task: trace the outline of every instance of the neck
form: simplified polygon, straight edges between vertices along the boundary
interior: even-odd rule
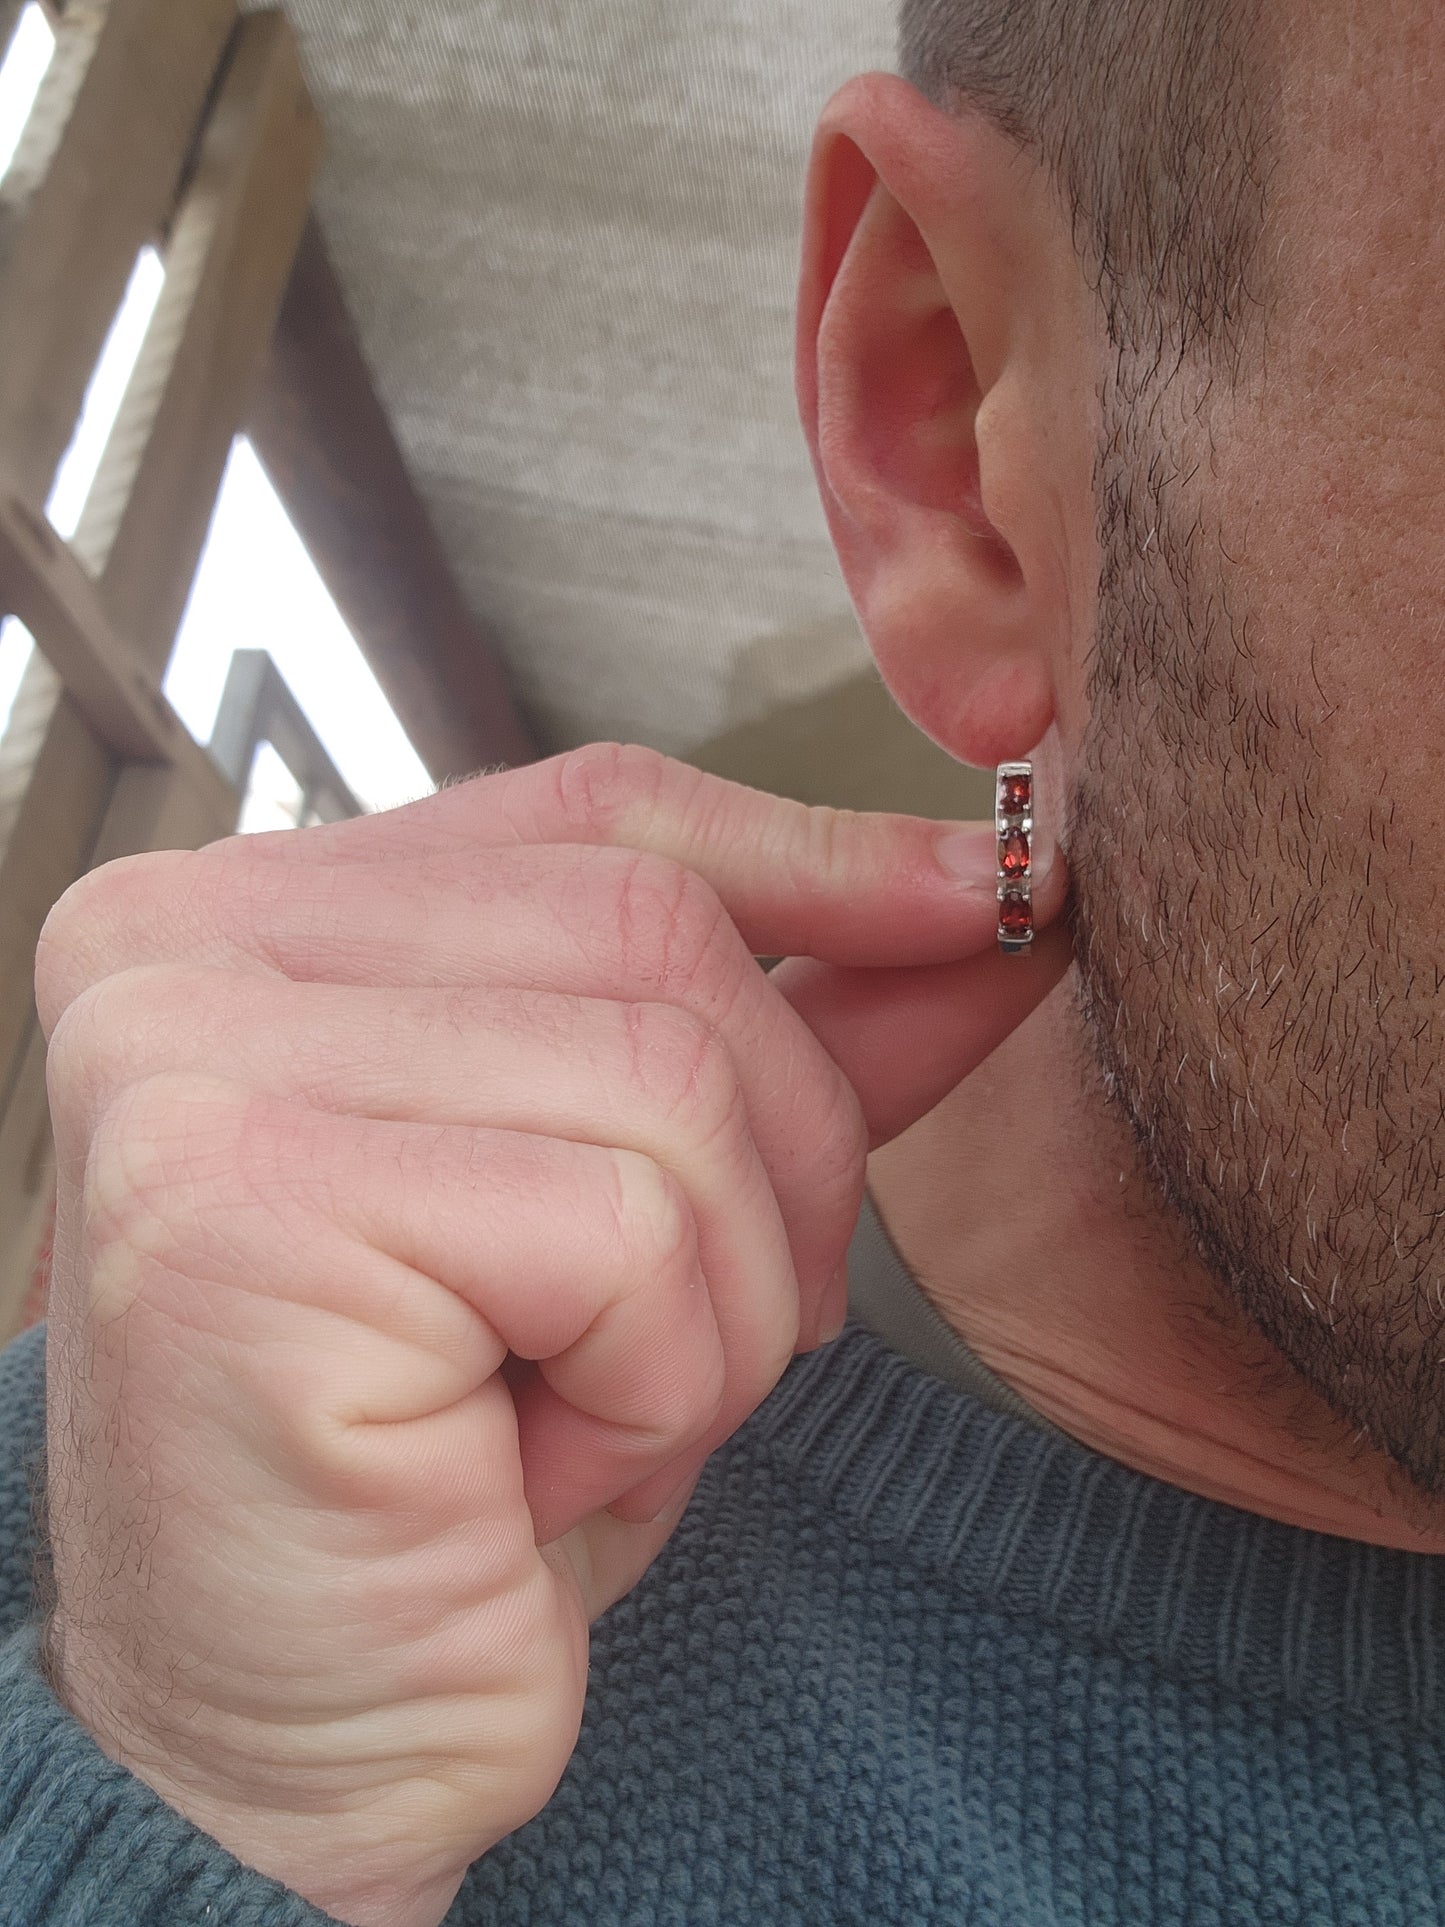
[[[1228,1302],[1145,1175],[1127,1125],[1107,1103],[1087,1058],[1074,1005],[1072,971],[1023,1025],[933,1111],[868,1159],[868,1188],[890,1235],[933,1306],[978,1357],[1045,1417],[1091,1449],[1186,1490],[1296,1526],[1416,1552],[1445,1552],[1445,1508],[1424,1496],[1378,1451],[1360,1445],[1354,1432]]]

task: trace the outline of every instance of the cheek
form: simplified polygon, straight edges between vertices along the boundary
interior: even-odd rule
[[[1247,631],[1264,697],[1311,743],[1318,771],[1320,805],[1330,816],[1321,833],[1370,844],[1388,886],[1419,903],[1422,882],[1432,898],[1445,879],[1445,794],[1440,781],[1445,722],[1445,578],[1437,512],[1445,495],[1445,460],[1418,448],[1412,461],[1402,460],[1402,441],[1375,418],[1332,422],[1329,432],[1278,416],[1251,470],[1244,450],[1219,475],[1242,594],[1251,611]],[[1288,468],[1271,476],[1267,447],[1291,450]]]
[[[1088,681],[1090,662],[1100,619],[1098,541],[1091,527],[1086,540],[1081,537],[1072,553],[1078,559],[1064,578],[1068,584],[1064,617],[1064,632],[1054,684],[1054,731],[1066,762],[1076,762],[1087,733],[1090,716]]]

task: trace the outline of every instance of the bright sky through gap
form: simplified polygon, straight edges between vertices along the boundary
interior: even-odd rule
[[[173,706],[200,742],[209,738],[233,649],[267,648],[347,785],[367,809],[384,809],[429,793],[434,787],[308,557],[248,442],[235,443],[164,688]],[[158,258],[148,249],[142,254],[86,396],[80,423],[46,506],[49,519],[63,536],[73,533],[165,276]],[[0,72],[0,174],[8,166],[55,45],[50,26],[34,1],[26,7]],[[5,727],[32,644],[25,630],[11,620],[0,631],[0,733]]]
[[[0,175],[8,169],[26,119],[54,49],[54,35],[40,7],[32,3],[26,6],[16,26],[9,50],[0,69]]]
[[[15,29],[10,48],[0,68],[0,177],[8,170],[25,121],[53,51],[54,36],[39,6],[27,5]],[[7,721],[18,685],[33,646],[27,631],[13,620],[0,624],[0,733]]]
[[[233,650],[265,647],[351,790],[366,807],[380,810],[430,793],[434,787],[336,609],[248,441],[241,439],[233,446],[216,514],[164,686],[172,705],[200,741],[209,738]]]

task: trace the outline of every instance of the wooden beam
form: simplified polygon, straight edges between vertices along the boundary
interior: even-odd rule
[[[108,616],[160,681],[192,583],[232,441],[248,411],[303,226],[321,139],[320,124],[303,83],[294,33],[280,12],[245,17],[233,36],[222,79],[166,249],[166,280],[71,547],[99,582]]]
[[[67,576],[70,616],[80,623],[102,622],[157,691],[210,517],[226,454],[244,415],[300,231],[319,142],[315,117],[301,84],[294,39],[280,15],[252,15],[236,30],[226,71],[172,234],[163,295],[71,549],[71,559],[94,576],[95,607],[79,611],[75,572]],[[117,786],[118,758],[69,697],[48,661],[30,664],[0,762],[0,864],[0,1086],[12,1069],[29,1003],[34,944],[51,903],[104,852],[116,856],[134,829],[126,799],[153,781],[132,768]],[[210,759],[176,745],[173,779],[205,799]],[[94,713],[120,695],[115,686],[86,692]],[[76,648],[63,632],[46,646]]]
[[[366,363],[321,233],[312,217],[303,236],[248,427],[258,454],[330,593],[433,779],[461,776],[495,761],[519,766],[538,757],[535,741],[516,708],[500,657],[463,600],[429,516],[418,497]]]
[[[120,772],[110,804],[92,853],[91,868],[120,857],[145,851],[193,849],[233,834],[242,802],[239,792],[215,780],[213,771],[198,781],[196,768],[130,764]]]
[[[0,739],[0,1179],[25,1235],[0,1242],[0,1321],[9,1316],[49,1172],[41,1047],[33,1007],[33,950],[40,926],[57,896],[91,865],[138,850],[203,844],[234,829],[238,798],[158,693],[231,443],[245,413],[302,227],[320,132],[301,80],[294,39],[280,15],[251,15],[232,35],[226,69],[170,233],[165,290],[72,546],[55,539],[37,514],[137,247],[166,219],[208,85],[160,142],[171,168],[147,165],[152,199],[127,194],[138,151],[155,159],[148,71],[168,70],[173,33],[194,52],[187,21],[231,19],[229,0],[73,0],[65,19],[94,43],[52,82],[50,123],[41,118],[7,210],[0,195],[0,466],[12,492],[0,497],[0,601],[19,611],[76,688],[68,695],[53,662],[38,654],[26,670],[10,727]],[[142,69],[137,87],[117,93],[116,25],[141,38],[125,44]],[[100,73],[112,139],[87,148],[99,111],[80,112]],[[146,228],[123,248],[107,211],[118,198]],[[87,209],[103,229],[99,269]]]
[[[26,0],[0,0],[0,61],[8,53],[11,41]]]
[[[0,489],[0,600],[28,627],[100,743],[124,759],[169,765],[185,772],[191,787],[201,796],[212,793],[222,814],[235,803],[234,792],[214,760],[194,741],[145,666],[114,629],[102,605],[100,594],[69,548],[38,515]]]
[[[344,781],[312,725],[265,649],[256,649],[233,652],[209,747],[211,757],[239,794],[244,793],[257,744],[268,742],[294,779],[302,796],[302,821],[311,810],[325,823],[363,814],[362,807]]]
[[[0,191],[0,466],[22,500],[38,505],[46,497],[74,427],[87,383],[140,248],[168,222],[202,110],[235,15],[232,0],[75,0],[58,29],[57,50]],[[51,903],[87,865],[116,778],[116,759],[48,661],[38,656],[27,668],[0,750],[0,1089],[27,1021],[35,938]]]
[[[73,0],[59,25],[56,50],[9,170],[0,184],[0,449],[8,478],[23,498],[42,504],[72,435],[87,384],[142,246],[157,238],[170,215],[202,109],[235,18],[234,0]]]
[[[47,1101],[45,1040],[32,1013],[18,1067],[8,1092],[0,1092],[0,1347],[17,1334],[55,1194],[54,1153]]]

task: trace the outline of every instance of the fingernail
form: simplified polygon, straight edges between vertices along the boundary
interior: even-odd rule
[[[951,878],[967,887],[994,890],[997,882],[999,854],[998,838],[991,825],[944,832],[935,845],[936,855],[940,865]],[[1030,881],[1039,884],[1045,879],[1054,860],[1055,841],[1046,831],[1036,830],[1032,835],[1030,853]]]
[[[643,1503],[638,1496],[641,1487],[609,1504],[605,1510],[622,1523],[630,1525],[658,1524],[674,1512],[680,1513],[690,1500],[692,1489],[701,1475],[702,1466],[694,1460],[691,1470],[668,1486],[660,1500],[651,1501],[655,1510],[650,1514],[643,1510]]]
[[[673,1522],[681,1517],[690,1502],[695,1487],[701,1475],[700,1469],[694,1469],[679,1485],[675,1486],[665,1499],[650,1523],[654,1525]]]

